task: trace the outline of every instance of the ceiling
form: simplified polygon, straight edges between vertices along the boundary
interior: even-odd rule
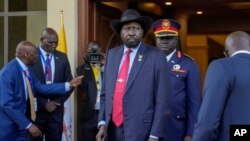
[[[250,14],[250,1],[248,0],[156,0],[150,0],[152,1],[146,0],[132,0],[135,2],[153,2],[166,7],[164,8],[172,8],[176,10],[180,10],[185,11],[189,14],[191,15],[195,15],[197,10],[202,10],[204,14],[205,15],[216,16],[241,15],[245,15]],[[171,1],[173,3],[172,6],[165,6],[165,2],[167,1]]]
[[[115,1],[113,0],[112,2],[119,3],[121,5],[126,5],[125,7],[137,9],[145,15],[146,14],[150,16],[155,20],[161,18],[176,18],[176,13],[184,14],[187,18],[189,33],[227,33],[236,30],[244,30],[250,32],[250,0],[129,0]],[[172,5],[167,7],[164,2],[171,1]],[[195,12],[199,10],[203,12],[203,14],[198,16]],[[96,0],[103,2],[111,2],[106,0]]]

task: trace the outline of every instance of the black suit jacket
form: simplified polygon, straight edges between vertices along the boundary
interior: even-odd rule
[[[65,95],[42,95],[38,93],[37,94],[38,109],[37,112],[37,120],[44,119],[51,114],[56,121],[61,122],[63,121],[64,107],[64,103],[68,98],[73,90],[71,90]],[[64,53],[57,51],[54,52],[55,68],[54,79],[53,83],[66,82],[70,82],[68,81],[72,80],[72,76],[70,68],[70,65],[67,57]],[[35,74],[40,81],[45,84],[46,82],[45,76],[42,63],[41,57],[39,57],[39,58],[35,65],[33,66]],[[47,112],[44,106],[49,101],[47,100],[54,101],[55,101],[61,104],[56,110],[51,113]]]
[[[88,119],[92,117],[93,111],[95,106],[97,95],[97,89],[95,80],[93,71],[91,66],[89,62],[85,60],[86,64],[80,65],[76,70],[77,75],[84,75],[83,81],[82,82],[79,86],[79,88],[82,92],[82,94],[80,102],[79,119],[79,120],[83,121]],[[102,73],[101,74],[102,76]]]

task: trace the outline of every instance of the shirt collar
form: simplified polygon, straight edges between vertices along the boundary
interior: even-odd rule
[[[250,54],[250,52],[246,50],[240,50],[235,52],[230,56],[233,56],[237,54],[243,53]]]
[[[39,48],[39,49],[42,55],[46,57],[46,54],[50,54],[51,53],[47,53],[41,46],[41,44]]]
[[[168,62],[170,60],[173,55],[176,51],[176,48],[173,52],[166,56]]]
[[[128,49],[131,49],[132,51],[132,53],[137,53],[138,50],[141,44],[141,41],[136,48],[128,48],[125,44],[124,46],[124,50],[123,54],[125,54]]]
[[[24,70],[24,71],[28,69],[28,68],[17,56],[16,59],[17,60],[19,65],[21,66],[22,70]]]

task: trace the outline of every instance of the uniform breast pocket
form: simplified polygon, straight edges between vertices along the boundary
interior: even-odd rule
[[[178,89],[183,89],[185,86],[186,73],[171,72],[170,75],[171,80],[171,84],[173,87],[175,89],[180,90]]]

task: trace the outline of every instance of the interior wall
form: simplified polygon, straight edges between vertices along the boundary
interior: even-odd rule
[[[47,26],[47,18],[46,13],[45,15],[37,16],[27,16],[27,25],[26,23],[27,30],[26,32],[27,40],[30,41],[36,45],[38,45],[40,42],[41,31]],[[46,11],[47,9],[47,0],[27,0],[27,11]]]
[[[208,64],[208,49],[209,47],[207,41],[207,36],[205,35],[188,35],[187,40],[187,44],[186,53],[190,56],[195,59],[199,66],[199,67],[201,74],[201,83],[203,84],[204,79]]]
[[[239,19],[234,17],[226,16],[223,18],[213,18],[205,17],[207,18],[199,17],[191,17],[188,21],[189,25],[188,32],[193,34],[200,33],[198,34],[205,33],[216,33],[220,34],[225,33],[227,34],[234,31],[239,30],[243,30],[249,32],[250,30],[250,20],[249,18],[245,18],[239,17]]]

